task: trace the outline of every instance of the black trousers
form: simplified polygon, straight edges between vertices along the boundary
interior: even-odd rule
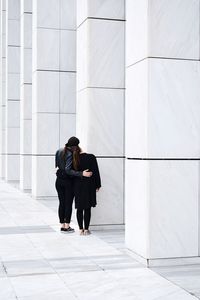
[[[91,214],[91,208],[87,208],[89,209],[85,209],[83,210],[77,209],[77,220],[79,227],[80,230],[83,229],[83,220],[84,222],[84,227],[87,231],[88,229],[90,224]]]
[[[72,179],[63,179],[57,178],[55,184],[58,195],[59,201],[58,213],[59,217],[60,223],[70,223],[71,219],[72,211],[72,206],[74,195],[73,187],[73,183]]]

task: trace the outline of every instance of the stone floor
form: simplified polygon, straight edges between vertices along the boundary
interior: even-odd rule
[[[78,231],[72,234],[62,234],[59,230],[55,202],[43,201],[37,201],[22,193],[13,187],[0,181],[0,300],[12,300],[16,299],[23,300],[101,300],[187,300],[198,299],[190,294],[193,293],[200,297],[200,266],[154,268],[156,272],[146,268],[132,258],[127,251],[124,244],[124,234],[123,230],[93,231],[92,236],[79,236]]]

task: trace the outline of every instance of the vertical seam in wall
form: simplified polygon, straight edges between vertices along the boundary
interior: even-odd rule
[[[60,117],[61,117],[60,110],[61,112],[60,101],[60,88],[61,82],[60,84],[61,77],[60,79],[61,71],[60,73],[61,65],[60,67],[61,63],[61,58],[60,60],[61,54],[61,0],[59,0],[59,79],[58,77],[59,81],[59,101],[58,99],[59,103],[59,118],[58,122],[59,126],[59,149],[61,145],[60,144],[61,140],[60,139],[60,134],[61,130],[60,126],[61,122]]]
[[[125,139],[126,125],[126,87],[126,21],[123,22],[124,24],[124,87],[125,89],[123,93],[123,104],[124,108],[123,115],[123,155],[125,155],[125,145],[126,137]],[[126,206],[125,199],[125,181],[126,183],[125,176],[126,176],[125,169],[125,158],[123,158],[123,222],[125,225],[125,204]],[[126,0],[124,0],[124,19],[126,20]]]
[[[197,214],[198,222],[198,229],[197,227],[198,233],[198,237],[197,235],[198,243],[198,256],[200,256],[200,224],[199,220],[200,216],[200,179],[199,181],[200,177],[200,164],[198,161],[198,197],[197,201],[198,205],[198,216]],[[198,18],[199,22],[199,57],[198,57],[200,60],[200,0],[199,2],[199,14]]]

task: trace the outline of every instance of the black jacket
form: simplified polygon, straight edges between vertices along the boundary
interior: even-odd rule
[[[58,167],[58,169],[56,173],[57,177],[61,179],[68,179],[72,176],[81,177],[83,176],[83,172],[81,171],[76,171],[72,169],[72,152],[68,151],[67,152],[65,157],[63,157],[62,153],[63,149],[62,148],[58,150],[57,151],[55,155],[55,167]]]

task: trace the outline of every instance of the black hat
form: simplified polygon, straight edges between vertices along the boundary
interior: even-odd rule
[[[79,139],[73,136],[74,137],[70,137],[66,145],[67,147],[78,146],[79,142],[80,143]]]

